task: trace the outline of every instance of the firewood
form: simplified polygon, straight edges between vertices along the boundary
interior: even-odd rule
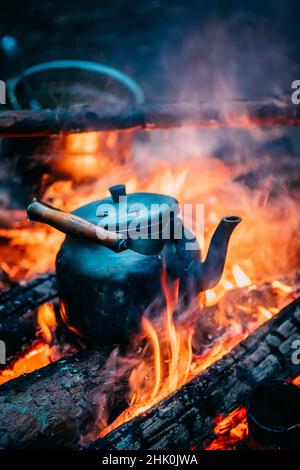
[[[36,334],[36,308],[45,302],[54,300],[57,296],[56,278],[54,274],[47,274],[36,278],[21,286],[17,285],[0,294],[0,340],[4,341],[6,346],[6,356],[8,360],[18,352],[27,344],[35,338]]]
[[[203,448],[209,439],[214,437],[213,429],[214,425],[213,418],[221,414],[227,414],[236,408],[244,404],[248,393],[254,385],[272,379],[290,379],[300,374],[300,364],[293,363],[292,356],[295,351],[292,346],[294,341],[300,338],[300,297],[250,335],[229,353],[180,389],[145,413],[117,428],[103,438],[99,438],[91,443],[87,448],[95,450],[120,450],[155,449],[182,450],[195,446],[199,449]]]
[[[30,374],[11,380],[0,387],[0,448],[8,449],[15,448],[46,448],[57,447],[74,448],[78,447],[81,436],[87,434],[97,418],[97,404],[93,397],[93,391],[105,381],[109,372],[101,373],[102,368],[112,348],[107,347],[101,349],[93,348],[77,354],[67,359],[62,359]]]
[[[292,104],[288,98],[278,99],[259,100],[261,101],[234,100],[223,102],[177,103],[147,103],[128,106],[113,105],[97,107],[88,105],[74,106],[66,109],[46,110],[38,111],[34,110],[6,111],[0,112],[0,137],[44,136],[56,134],[95,131],[130,130],[141,129],[147,130],[160,129],[168,129],[185,126],[204,128],[229,127],[241,128],[260,125],[268,126],[281,125],[300,125],[300,107]]]
[[[98,449],[173,448],[187,448],[191,445],[203,446],[207,439],[213,435],[213,417],[218,414],[229,412],[244,401],[246,394],[253,385],[269,378],[291,378],[300,373],[300,367],[291,363],[291,344],[300,334],[300,300],[298,299],[251,335],[229,354],[168,398],[156,406],[149,412],[125,424],[102,439],[95,440],[90,447]],[[110,352],[109,349],[89,349],[70,358],[61,360],[25,376],[13,380],[0,387],[0,447],[7,448],[41,447],[76,448],[80,446],[80,437],[92,435],[96,428],[98,412],[98,391],[110,378],[110,367],[103,367]]]

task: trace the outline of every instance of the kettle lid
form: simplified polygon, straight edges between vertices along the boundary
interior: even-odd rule
[[[178,201],[173,197],[155,193],[148,193],[142,192],[127,194],[125,184],[119,184],[109,188],[110,193],[110,197],[90,203],[75,210],[73,213],[92,222],[106,229],[128,234],[132,230],[142,230],[150,227],[153,232],[161,232],[164,228],[165,224],[168,224],[176,218],[180,211]]]

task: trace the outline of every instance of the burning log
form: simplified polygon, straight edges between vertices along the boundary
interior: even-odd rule
[[[4,292],[0,296],[0,339],[6,343],[6,355],[8,359],[22,349],[24,345],[35,338],[36,332],[36,317],[35,312],[36,308],[45,302],[57,298],[56,278],[54,274],[49,274],[36,278],[22,286],[15,286]]]
[[[61,447],[71,448],[78,447],[81,436],[89,431],[97,418],[97,406],[92,396],[93,391],[106,380],[106,374],[100,372],[112,348],[104,349],[90,349],[66,359],[60,360],[32,373],[10,381],[0,387],[0,448],[18,448],[33,447],[38,448]]]
[[[169,447],[173,445],[187,446],[191,443],[202,445],[208,437],[213,435],[214,424],[212,420],[215,415],[231,409],[240,403],[251,386],[269,377],[286,378],[299,374],[299,367],[293,366],[289,361],[292,341],[300,334],[300,300],[298,299],[272,320],[265,324],[242,343],[230,354],[214,365],[207,371],[155,407],[152,411],[124,425],[103,439],[97,441],[92,445],[103,448],[113,447],[120,448],[150,448]],[[70,358],[62,360],[27,375],[11,381],[0,387],[0,406],[1,410],[0,431],[0,447],[8,448],[25,447],[78,447],[81,436],[95,430],[98,413],[97,397],[98,389],[109,382],[110,367],[103,367],[110,352],[108,348],[101,350],[89,349]],[[114,390],[112,400],[116,403]],[[116,409],[111,411],[116,416]],[[258,369],[253,368],[257,362]]]
[[[204,128],[231,127],[243,128],[251,126],[300,125],[300,108],[291,103],[289,98],[283,99],[273,99],[257,101],[237,100],[228,101],[223,103],[213,103],[201,102],[197,104],[193,103],[148,103],[132,105],[127,107],[115,104],[107,106],[95,107],[87,105],[75,106],[65,109],[34,111],[36,110],[8,111],[0,112],[0,137],[42,136],[92,131],[113,131],[143,129],[143,130],[168,129],[184,126]]]
[[[300,374],[300,364],[293,363],[292,355],[295,351],[292,347],[294,341],[300,337],[300,297],[281,311],[278,315],[264,324],[228,354],[180,389],[145,413],[117,428],[103,438],[99,438],[89,445],[88,449],[99,450],[175,449],[187,449],[191,446],[204,447],[208,440],[214,436],[214,417],[221,414],[227,414],[245,403],[245,399],[250,389],[255,385],[270,379],[290,379]]]

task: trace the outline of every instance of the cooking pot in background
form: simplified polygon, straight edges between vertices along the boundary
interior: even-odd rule
[[[250,449],[257,450],[299,449],[300,441],[300,389],[295,385],[290,383],[278,381],[273,381],[256,386],[250,393],[247,402],[247,418],[249,431],[248,442]]]
[[[4,141],[2,152],[7,163],[10,180],[8,189],[12,196],[8,198],[17,207],[24,207],[33,196],[41,196],[45,185],[49,183],[49,179],[43,176],[50,174],[50,181],[63,178],[71,179],[79,182],[100,177],[107,166],[115,161],[127,162],[132,150],[132,133],[103,132],[99,133],[93,133],[73,134],[62,136],[11,138]],[[83,104],[106,105],[113,103],[127,104],[143,102],[144,98],[142,90],[134,80],[125,74],[111,67],[101,64],[87,61],[73,60],[59,60],[36,65],[25,70],[17,77],[9,81],[7,93],[10,106],[15,110],[26,109],[53,109]],[[2,185],[6,185],[6,181],[2,181]]]

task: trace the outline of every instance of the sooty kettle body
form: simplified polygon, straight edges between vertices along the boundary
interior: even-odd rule
[[[138,330],[141,317],[147,308],[156,301],[163,298],[161,283],[161,273],[164,268],[169,279],[179,279],[179,296],[186,304],[200,292],[213,287],[219,282],[223,272],[229,239],[234,229],[241,220],[238,216],[224,217],[219,224],[211,240],[206,259],[202,262],[199,246],[193,234],[183,225],[179,215],[179,206],[177,200],[169,196],[151,193],[140,193],[126,194],[125,185],[118,185],[110,188],[110,197],[86,205],[69,214],[35,200],[28,207],[28,219],[46,223],[65,233],[66,237],[57,255],[56,270],[63,320],[72,331],[93,341],[103,344],[123,341],[133,332]]]

